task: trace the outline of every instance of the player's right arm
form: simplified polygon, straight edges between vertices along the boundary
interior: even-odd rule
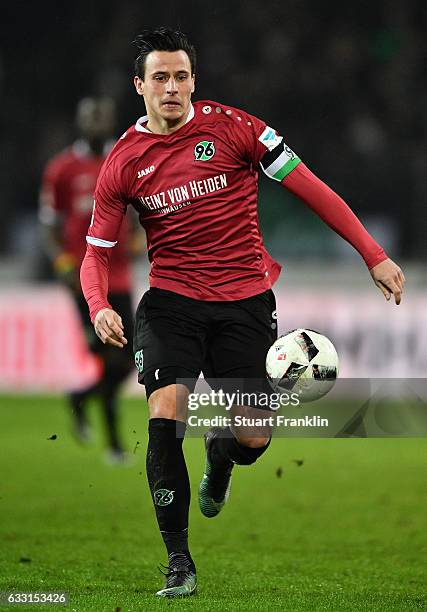
[[[87,237],[87,250],[81,267],[80,276],[82,290],[89,307],[91,319],[98,336],[104,344],[109,344],[122,348],[127,343],[120,314],[114,311],[108,301],[108,289],[109,265],[111,250],[116,244],[120,229],[126,210],[126,205],[120,192],[111,164],[106,164],[101,171],[96,188],[92,218]]]

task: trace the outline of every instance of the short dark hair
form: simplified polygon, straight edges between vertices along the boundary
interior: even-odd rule
[[[143,80],[145,75],[145,62],[147,55],[153,51],[167,51],[172,52],[182,50],[186,52],[190,60],[192,76],[195,74],[196,62],[196,51],[193,45],[189,41],[186,35],[180,31],[164,27],[162,27],[152,30],[145,30],[135,38],[134,43],[137,47],[138,53],[135,59],[134,66],[135,74]]]

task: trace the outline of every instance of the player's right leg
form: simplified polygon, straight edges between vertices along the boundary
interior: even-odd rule
[[[190,497],[190,488],[188,474],[182,447],[185,428],[188,394],[200,372],[204,354],[204,341],[206,334],[202,305],[198,307],[194,300],[166,291],[152,289],[144,295],[136,313],[134,342],[135,362],[139,372],[138,381],[145,385],[149,408],[149,435],[147,453],[147,477],[159,527],[168,553],[168,563],[166,567],[166,586],[156,594],[162,597],[180,597],[194,594],[196,587],[196,570],[188,547],[188,516]],[[175,383],[180,378],[190,379],[187,385]]]
[[[168,554],[168,564],[165,568],[166,586],[155,594],[162,597],[180,597],[192,595],[196,589],[196,569],[188,547],[188,516],[190,497],[190,486],[187,469],[182,447],[184,437],[188,396],[189,390],[183,385],[171,384],[156,390],[149,395],[149,437],[146,466],[147,476],[159,526]]]

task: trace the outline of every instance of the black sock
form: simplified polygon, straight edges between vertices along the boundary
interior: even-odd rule
[[[185,551],[186,552],[177,552],[169,553],[168,558],[168,564],[169,568],[184,569],[189,570],[195,572],[196,570],[194,562],[189,552]]]
[[[190,499],[190,485],[182,447],[185,424],[171,419],[155,418],[149,420],[149,437],[146,462],[147,476],[160,530],[169,554],[176,552],[188,552],[188,515]]]
[[[233,464],[244,465],[249,465],[254,463],[267,449],[271,440],[263,447],[253,448],[240,444],[234,436],[229,428],[224,429],[224,436],[216,438],[212,447],[212,459],[217,466],[226,467]]]

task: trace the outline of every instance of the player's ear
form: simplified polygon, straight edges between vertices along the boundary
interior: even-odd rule
[[[195,74],[193,74],[192,77],[192,86],[191,93],[194,93],[195,89]]]
[[[144,82],[140,77],[136,76],[134,78],[134,85],[138,95],[143,96],[144,94]]]

